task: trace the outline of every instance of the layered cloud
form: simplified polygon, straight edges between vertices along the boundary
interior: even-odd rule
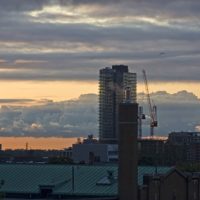
[[[151,95],[153,102],[157,107],[158,111],[158,124],[159,124],[158,128],[155,128],[155,133],[158,135],[165,135],[170,132],[173,131],[199,131],[198,126],[199,128],[200,120],[200,99],[199,99],[192,93],[190,93],[186,91],[182,91],[172,94],[170,94],[164,91],[160,91],[162,92],[158,92],[151,94]],[[148,115],[149,112],[146,103],[146,95],[142,93],[138,96],[140,104],[144,107],[144,113]],[[147,119],[143,125],[144,133],[150,133],[150,120]]]
[[[97,106],[98,108],[97,96],[93,94],[86,95],[80,95],[79,99],[61,102],[49,102],[42,105],[25,107],[21,106],[2,106],[0,113],[0,135],[9,136],[36,136],[61,136],[68,137],[73,136],[73,137],[85,135],[95,133],[93,134],[97,134],[98,121],[97,118]],[[11,103],[9,100],[7,104]],[[5,99],[3,102],[5,103]]]
[[[98,96],[95,94],[85,94],[76,99],[61,102],[43,101],[43,105],[26,107],[22,106],[11,106],[11,101],[7,101],[8,106],[5,105],[6,100],[3,100],[4,106],[1,107],[0,114],[0,135],[9,136],[36,136],[34,137],[42,136],[46,137],[51,136],[76,137],[81,136],[86,136],[89,134],[93,134],[98,137]],[[158,118],[159,126],[156,130],[156,135],[166,135],[171,131],[195,131],[199,130],[200,122],[200,101],[194,94],[183,91],[174,94],[170,94],[164,91],[154,93],[151,95],[154,102],[158,108]],[[146,102],[146,95],[142,93],[138,94],[139,103],[144,107],[144,113],[148,116],[148,108]],[[149,127],[150,121],[148,117],[145,121],[143,121],[143,131],[144,135],[149,135]]]
[[[107,1],[79,0],[60,1],[50,0],[33,0],[29,1],[21,0],[2,0],[0,3],[0,43],[1,47],[0,52],[0,80],[38,80],[42,81],[51,80],[97,80],[96,72],[99,68],[113,64],[123,63],[127,64],[137,72],[144,68],[148,70],[151,80],[160,81],[190,81],[197,82],[198,80],[200,57],[199,44],[200,46],[200,2],[196,0],[187,1],[183,0],[166,1],[152,0],[133,1],[129,0],[120,1],[112,0]]]

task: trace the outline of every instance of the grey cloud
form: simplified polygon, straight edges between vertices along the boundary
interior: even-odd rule
[[[119,64],[123,63],[129,65],[131,71],[137,72],[139,81],[142,81],[141,73],[142,69],[146,69],[150,80],[155,81],[172,81],[176,80],[183,81],[199,81],[199,64],[200,60],[199,56],[199,52],[189,51],[176,51],[166,52],[165,55],[160,56],[160,52],[149,52],[109,52],[69,54],[55,54],[19,55],[21,54],[7,56],[7,60],[14,60],[18,58],[25,60],[32,59],[30,60],[38,59],[48,62],[39,63],[35,62],[31,63],[31,61],[23,64],[14,64],[14,62],[6,64],[0,64],[0,68],[5,69],[15,69],[15,71],[2,71],[0,75],[0,80],[72,80],[91,80],[96,81],[98,78],[98,70],[103,67],[110,66],[115,63]]]
[[[199,30],[187,30],[186,26],[185,29],[180,29],[176,27],[160,27],[153,25],[149,26],[148,29],[144,29],[141,27],[124,27],[123,25],[116,27],[97,27],[92,25],[84,24],[70,24],[62,25],[64,24],[56,25],[49,24],[33,23],[30,27],[29,23],[25,24],[24,23],[20,24],[17,24],[12,27],[10,26],[5,29],[1,31],[0,36],[2,42],[3,40],[12,42],[17,41],[35,42],[60,41],[77,42],[75,43],[82,42],[80,43],[98,44],[99,42],[104,43],[111,40],[116,42],[121,41],[125,42],[130,41],[135,41],[139,40],[143,41],[154,40],[180,40],[199,41]],[[15,35],[13,35],[14,28],[15,26]]]
[[[150,95],[157,106],[158,110],[158,120],[159,126],[155,130],[157,135],[165,135],[172,131],[195,131],[197,126],[200,124],[200,118],[199,120],[200,110],[199,108],[200,104],[200,99],[199,99],[193,94],[186,91],[181,91],[177,93],[173,94],[170,94],[164,91],[165,92],[157,92]],[[146,99],[144,94],[139,94],[138,96],[140,104],[144,107],[144,111],[148,116],[148,109],[145,98]],[[147,119],[144,123],[144,134],[146,135],[150,133],[150,123]]]
[[[15,106],[19,105],[23,106],[29,104],[43,104],[52,103],[52,100],[44,99],[38,100],[32,99],[28,99],[24,98],[26,99],[0,99],[0,104],[3,105],[15,105]],[[2,106],[2,110],[4,111],[5,109],[6,111],[9,110],[9,107],[6,106]]]
[[[96,52],[62,53],[50,53],[24,54],[19,53],[7,55],[5,54],[3,55],[6,60],[0,64],[0,68],[17,69],[27,69],[35,67],[35,69],[39,68],[41,69],[45,68],[54,69],[62,69],[61,65],[66,67],[63,68],[68,68],[66,62],[75,63],[79,60],[88,63],[88,65],[97,61],[110,60],[114,60],[134,61],[140,61],[145,63],[145,61],[150,62],[148,63],[155,62],[159,62],[166,61],[172,65],[176,65],[176,62],[181,62],[182,65],[189,65],[193,62],[199,63],[199,59],[200,51],[196,50],[197,51],[180,50],[176,51],[170,50],[171,51],[161,52],[165,55],[161,55],[160,49],[152,51],[137,51],[133,52],[125,50],[123,52],[111,50],[111,51]],[[58,68],[51,66],[51,63],[57,63]],[[59,64],[58,61],[63,61]]]
[[[91,4],[106,5],[119,3],[122,1],[120,0],[68,0],[70,1],[63,0],[60,0],[56,1],[60,3],[59,4],[63,6],[72,5],[88,5],[86,4],[91,5]],[[53,2],[55,2],[54,0]]]
[[[85,94],[76,99],[60,102],[50,102],[41,106],[23,107],[3,106],[0,111],[0,135],[11,136],[15,135],[20,136],[59,136],[70,137],[87,136],[87,134],[93,134],[98,137],[98,96],[95,94]],[[174,94],[170,94],[164,91],[151,93],[152,98],[158,107],[158,116],[159,126],[156,132],[159,135],[165,135],[172,131],[182,131],[180,130],[189,131],[187,130],[194,131],[200,124],[199,116],[200,114],[200,100],[193,94],[186,91],[181,91]],[[139,104],[144,106],[144,113],[148,116],[148,108],[146,102],[144,93],[138,93]],[[149,135],[149,122],[148,118],[143,123],[143,131],[144,135]]]
[[[23,103],[36,101],[32,99],[0,99],[0,103],[8,103],[6,104],[15,103]]]
[[[4,0],[0,2],[0,24],[1,28],[0,37],[1,46],[0,53],[4,62],[0,62],[0,68],[7,69],[17,69],[11,73],[7,72],[2,72],[0,76],[0,80],[74,80],[93,80],[97,79],[99,68],[117,63],[122,63],[127,64],[137,72],[140,73],[141,69],[145,68],[155,72],[150,74],[151,80],[158,80],[169,81],[173,80],[190,81],[198,81],[199,63],[199,46],[200,42],[199,31],[199,10],[200,4],[197,0],[189,1],[178,0],[162,2],[158,0],[144,1],[104,1],[93,1],[89,0],[81,1],[34,1]],[[27,11],[36,10],[40,10],[47,5],[57,5],[59,4],[66,7],[70,4],[74,6],[74,12],[78,12],[76,8],[86,6],[85,14],[92,19],[101,19],[108,20],[106,26],[89,22],[61,24],[55,23],[41,23],[33,21],[35,19],[27,15]],[[70,18],[71,16],[62,16],[62,14],[42,13],[39,17],[39,19],[49,18],[53,19],[66,17]],[[15,63],[16,60],[40,60],[47,63]],[[148,20],[148,16],[160,22],[167,22],[163,25],[157,24]],[[134,21],[134,17],[146,17],[148,21]],[[160,52],[167,52],[160,58]],[[90,71],[87,74],[82,72],[86,70]]]
[[[153,0],[140,0],[142,1],[134,0],[120,0],[116,1],[114,0],[106,1],[102,0],[98,1],[87,0],[79,1],[74,0],[72,1],[68,1],[68,3],[65,2],[67,1],[59,1],[62,6],[72,5],[74,6],[97,5],[98,7],[98,12],[91,13],[96,16],[100,15],[101,17],[104,16],[129,16],[133,14],[140,16],[148,16],[155,17],[155,16],[161,19],[166,17],[172,19],[176,17],[177,18],[186,18],[190,17],[194,18],[194,16],[199,16],[199,13],[200,5],[198,0],[193,0],[189,1],[185,0],[171,0],[167,1]],[[110,10],[106,8],[110,6]],[[126,10],[126,12],[123,11]]]
[[[156,17],[154,16],[173,18],[180,16],[181,18],[194,17],[195,15],[199,16],[199,10],[200,6],[198,0],[193,0],[189,1],[185,0],[176,0],[172,1],[172,0],[167,1],[151,0],[134,1],[128,0],[108,0],[110,1],[102,0],[68,0],[70,1],[60,0],[57,1],[53,0],[33,0],[29,1],[23,0],[2,0],[0,5],[0,9],[10,12],[13,11],[21,11],[40,10],[43,6],[54,5],[59,5],[62,7],[67,7],[70,5],[76,7],[82,6],[86,6],[91,7],[95,5],[97,8],[93,14],[93,16],[98,16],[98,13],[102,17],[109,16],[113,17],[114,16],[129,16],[133,14],[143,16],[141,15],[151,16]]]
[[[2,106],[0,113],[0,135],[4,135],[9,136],[13,135],[22,136],[58,136],[72,137],[84,135],[86,136],[89,133],[97,134],[97,107],[98,105],[97,100],[97,96],[93,94],[89,94],[80,96],[79,99],[75,100],[66,101],[55,103],[51,102],[46,104],[42,106],[22,107]]]
[[[6,11],[8,12],[15,11],[15,12],[19,11],[23,11],[36,10],[40,9],[49,2],[51,1],[47,0],[29,0],[31,1],[23,0],[1,0],[0,5],[0,10]]]
[[[48,73],[44,73],[46,72],[44,70],[41,74],[41,71],[31,72],[25,71],[27,72],[17,72],[13,73],[7,72],[2,72],[0,75],[0,80],[23,80],[28,81],[32,80],[41,81],[54,81],[61,80],[68,81],[72,80],[81,81],[85,80],[92,81],[97,80],[98,77],[97,77],[96,73],[92,72],[88,73],[89,72],[84,72],[80,75],[78,71],[76,72],[70,71],[55,71],[55,70]]]
[[[161,105],[164,104],[169,104],[173,106],[175,106],[179,104],[182,105],[190,104],[195,105],[199,105],[200,101],[200,100],[196,95],[191,92],[185,91],[187,90],[183,90],[173,94],[169,94],[168,92],[164,91],[160,91],[153,93],[151,93],[151,97],[153,101]],[[141,103],[145,103],[147,100],[146,94],[144,93],[139,93],[138,96],[138,101]]]

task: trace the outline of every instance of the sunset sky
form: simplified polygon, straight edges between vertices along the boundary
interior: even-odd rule
[[[75,98],[84,93],[98,93],[98,72],[100,68],[117,64],[125,64],[129,66],[130,70],[138,73],[138,91],[144,91],[141,74],[142,69],[146,70],[149,78],[151,91],[165,90],[172,93],[182,90],[186,90],[200,97],[200,83],[199,79],[200,71],[200,4],[199,0],[170,0],[166,1],[154,0],[122,0],[53,0],[0,0],[0,89],[2,102],[9,103],[13,99],[50,99],[56,101]]]
[[[146,69],[151,95],[158,108],[159,126],[155,134],[166,136],[170,131],[200,131],[200,26],[200,0],[194,0],[68,0],[0,0],[0,128],[0,136],[20,136],[47,137],[51,136],[72,137],[86,136],[91,133],[98,137],[98,83],[99,69],[118,64],[128,65],[131,72],[136,72],[138,79],[138,102],[147,109],[144,92],[142,70]],[[147,136],[149,131],[149,122],[145,122],[144,126]]]

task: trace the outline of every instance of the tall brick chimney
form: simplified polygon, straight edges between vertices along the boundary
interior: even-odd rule
[[[138,104],[136,103],[132,103],[127,99],[128,100],[124,102],[119,105],[119,162],[118,179],[119,181],[118,185],[119,200],[137,200],[137,192],[138,184],[137,180],[138,156],[137,140],[138,130]]]

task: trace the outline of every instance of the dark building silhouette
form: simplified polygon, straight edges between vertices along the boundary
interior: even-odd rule
[[[143,139],[139,139],[138,142],[138,148],[139,154],[138,152],[139,158],[139,164],[146,165],[155,165],[153,166],[160,165],[165,165],[165,157],[164,159],[165,153],[165,147],[166,139],[159,139],[154,137],[154,138]]]
[[[126,102],[128,103],[123,103],[119,105],[119,168],[118,177],[119,185],[118,190],[119,196],[119,200],[136,200],[137,198],[137,186],[138,188],[137,179],[137,172],[138,164],[137,166],[138,158],[138,148],[137,143],[138,121],[138,104],[134,103],[132,103]]]
[[[165,153],[167,157],[171,163],[181,162],[196,163],[200,163],[200,132],[173,132],[171,133],[170,133],[166,144],[165,147]]]
[[[169,134],[168,138],[164,139],[156,138],[151,138],[145,139],[143,138],[138,141],[139,153],[139,164],[144,165],[162,165],[173,166],[177,164],[186,163],[200,163],[200,133],[198,132],[173,132]]]
[[[200,173],[185,173],[180,171],[176,169],[172,169],[172,170],[165,174],[149,174],[144,176],[143,179],[143,184],[139,189],[139,200],[199,200],[200,196]]]

